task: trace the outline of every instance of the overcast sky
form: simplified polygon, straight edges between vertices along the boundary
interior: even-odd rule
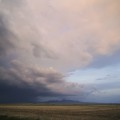
[[[38,101],[55,100],[68,99],[81,101],[88,102],[110,102],[119,103],[120,101],[120,29],[120,0],[0,0],[0,102],[27,102]]]

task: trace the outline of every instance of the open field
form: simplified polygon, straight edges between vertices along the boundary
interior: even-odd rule
[[[35,104],[28,105],[30,104],[19,105],[16,104],[12,105],[0,105],[0,120],[120,120],[120,105],[47,105]]]

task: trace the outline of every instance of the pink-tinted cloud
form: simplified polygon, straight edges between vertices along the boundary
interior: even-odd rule
[[[65,69],[69,71],[69,70],[79,68],[88,65],[96,56],[101,55],[106,55],[111,54],[116,51],[119,47],[120,40],[119,29],[119,8],[118,3],[120,2],[116,0],[114,1],[86,0],[82,1],[76,0],[77,1],[69,0],[60,1],[58,0],[44,1],[42,0],[38,1],[26,0],[19,5],[13,1],[14,4],[9,4],[9,1],[1,2],[3,7],[1,9],[1,13],[10,21],[7,21],[11,31],[19,38],[16,40],[12,40],[16,47],[16,52],[19,56],[24,62],[30,63],[37,64],[43,67],[53,67],[56,69],[61,70]],[[10,7],[11,5],[16,7]],[[26,59],[26,55],[28,59]]]
[[[120,2],[117,0],[80,0],[34,0],[10,0],[1,0],[0,3],[0,59],[1,73],[4,73],[10,77],[14,73],[21,83],[22,81],[27,82],[27,84],[31,83],[33,86],[37,83],[34,81],[39,81],[40,85],[45,83],[45,88],[62,93],[77,93],[79,87],[72,83],[66,83],[61,76],[70,71],[76,69],[84,67],[88,65],[92,62],[99,56],[106,56],[114,54],[118,50],[120,49],[120,23],[119,25],[120,18],[119,11],[120,13],[119,4]],[[39,79],[36,75],[34,79],[31,72],[31,74],[25,73],[25,70],[30,71],[34,68],[29,68],[28,66],[38,66],[40,71],[37,73],[44,74],[44,77]],[[22,72],[18,70],[22,67],[14,68],[10,61],[20,61],[24,66]],[[52,76],[53,83],[46,78],[51,78]],[[50,70],[61,71],[56,73]],[[75,85],[78,89],[74,89]],[[36,70],[36,67],[33,72],[33,74]],[[13,76],[13,82],[15,79]],[[71,86],[73,89],[70,89]],[[59,87],[55,86],[59,85]]]

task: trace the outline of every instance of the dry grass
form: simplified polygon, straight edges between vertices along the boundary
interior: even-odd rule
[[[0,117],[0,120],[16,120],[20,119],[27,120],[27,119],[30,120],[120,120],[120,105],[33,105],[27,105],[23,104],[25,105],[0,105],[0,114],[2,118],[2,119]],[[12,116],[12,119],[11,118]]]

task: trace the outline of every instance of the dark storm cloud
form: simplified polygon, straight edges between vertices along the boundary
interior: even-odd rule
[[[29,87],[28,86],[23,88],[19,87],[15,85],[11,85],[1,82],[0,83],[0,101],[1,103],[12,102],[32,102],[34,97],[36,97],[38,94],[36,91]]]
[[[33,102],[38,97],[43,97],[48,96],[46,97],[57,96],[63,96],[68,94],[61,93],[59,90],[57,90],[59,84],[65,85],[66,84],[64,80],[63,79],[64,76],[61,74],[50,69],[42,69],[34,67],[27,67],[17,61],[14,61],[10,64],[13,65],[9,68],[6,68],[0,67],[0,102]],[[62,88],[60,89],[65,89],[63,88]]]
[[[14,84],[11,83],[11,84],[3,82],[0,82],[0,103],[4,103],[8,102],[6,103],[15,102],[35,102],[37,97],[42,98],[48,96],[46,97],[57,96],[63,96],[61,93],[61,95],[57,93],[50,91],[50,89],[49,89],[43,85],[43,86],[39,84],[39,90],[29,85],[25,84],[24,83],[24,87],[18,86]]]

